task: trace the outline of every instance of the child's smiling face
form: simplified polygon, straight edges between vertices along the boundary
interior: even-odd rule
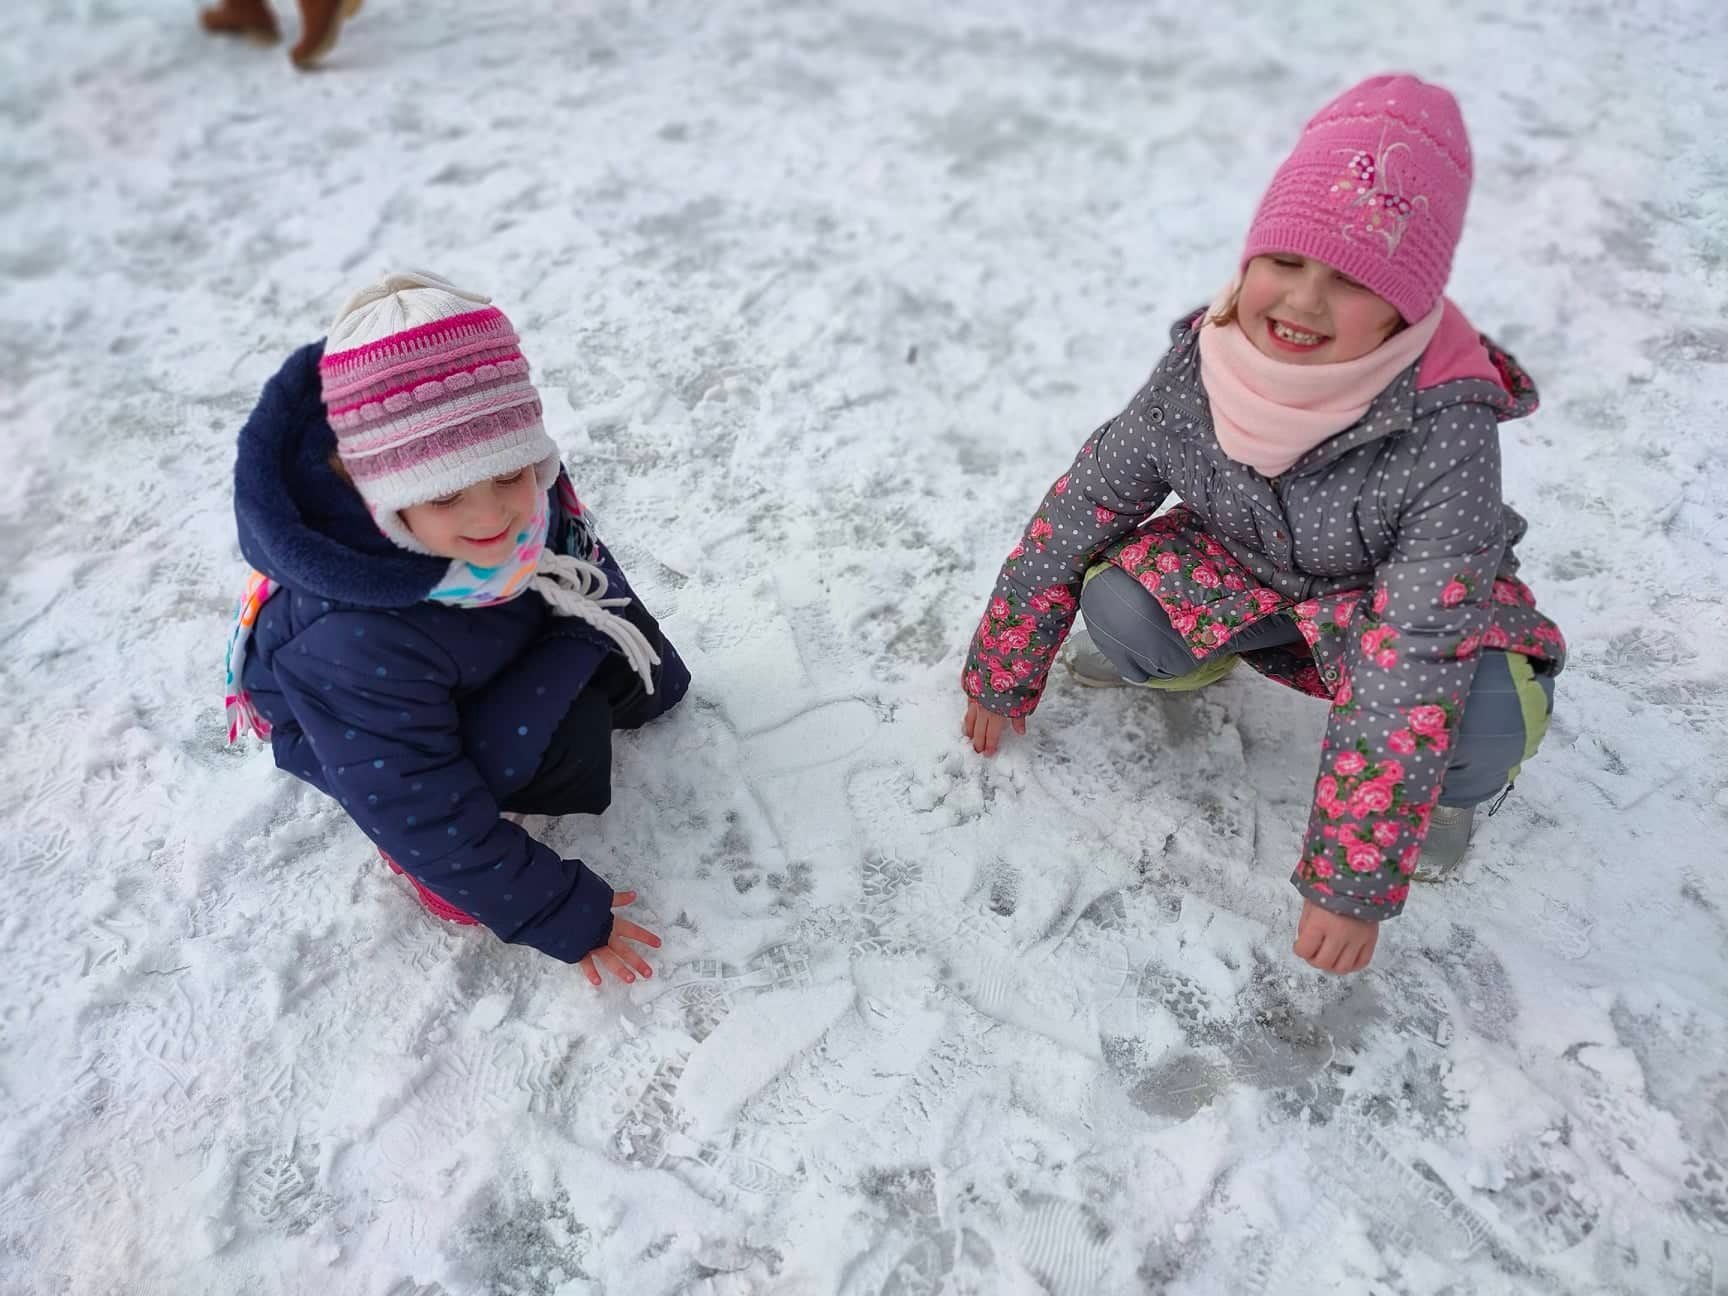
[[[519,534],[532,520],[541,497],[534,468],[525,468],[507,475],[478,483],[450,496],[401,509],[400,517],[413,536],[435,555],[484,567],[498,566],[509,558]]]
[[[1306,365],[1341,363],[1372,353],[1396,331],[1401,321],[1396,308],[1364,286],[1319,261],[1292,254],[1274,253],[1254,257],[1245,269],[1237,306],[1237,322],[1259,352],[1281,362]]]

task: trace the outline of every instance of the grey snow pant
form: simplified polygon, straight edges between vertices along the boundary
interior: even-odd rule
[[[1505,787],[1545,733],[1553,699],[1554,677],[1515,668],[1505,651],[1484,650],[1454,741],[1440,801],[1443,805],[1461,807],[1484,802]],[[1085,586],[1079,607],[1094,643],[1130,683],[1179,678],[1203,664],[1193,657],[1156,599],[1124,571],[1114,566],[1099,571]],[[1215,655],[1227,655],[1300,643],[1301,635],[1288,615],[1271,616],[1238,633]],[[1533,686],[1540,689],[1542,697],[1525,696]]]

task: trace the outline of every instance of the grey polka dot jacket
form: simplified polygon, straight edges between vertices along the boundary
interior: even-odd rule
[[[1057,649],[1073,623],[1085,571],[1098,562],[1116,563],[1155,596],[1198,660],[1225,648],[1238,631],[1272,615],[1292,616],[1304,643],[1243,654],[1263,674],[1332,702],[1311,817],[1293,882],[1306,897],[1334,912],[1380,920],[1400,912],[1445,771],[1448,751],[1483,648],[1522,653],[1557,673],[1564,661],[1564,638],[1517,576],[1516,546],[1526,523],[1502,501],[1498,424],[1536,409],[1535,386],[1511,357],[1484,338],[1502,382],[1462,378],[1419,390],[1415,364],[1391,383],[1356,424],[1317,446],[1274,481],[1227,457],[1217,442],[1200,376],[1195,314],[1175,324],[1171,347],[1127,409],[1095,431],[1047,494],[1003,566],[962,670],[964,691],[992,713],[1022,717],[1036,708]],[[1181,504],[1158,513],[1173,493]]]

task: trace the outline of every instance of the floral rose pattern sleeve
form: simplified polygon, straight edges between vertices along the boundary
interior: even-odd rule
[[[1069,470],[1052,484],[1021,538],[1008,555],[969,650],[962,677],[964,691],[989,711],[1016,718],[1035,710],[1057,650],[1076,616],[1084,574],[1100,551],[1135,528],[1156,510],[1170,492],[1155,466],[1156,435],[1165,413],[1151,398],[1150,382],[1121,415],[1105,424],[1084,443]]]
[[[1486,640],[1492,639],[1497,572],[1505,545],[1497,427],[1492,412],[1479,406],[1450,411],[1429,434],[1452,459],[1460,442],[1467,448],[1458,467],[1402,503],[1393,553],[1360,600],[1298,605],[1293,612],[1309,647],[1325,651],[1324,638],[1342,636],[1342,678],[1336,683],[1306,839],[1293,881],[1304,896],[1332,912],[1378,920],[1400,912],[1448,763],[1448,752]]]

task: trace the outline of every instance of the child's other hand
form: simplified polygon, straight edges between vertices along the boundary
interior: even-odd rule
[[[1333,913],[1306,900],[1299,921],[1294,953],[1319,970],[1337,974],[1353,973],[1364,968],[1372,961],[1380,924]]]
[[[972,744],[976,752],[989,756],[996,753],[1003,733],[1011,724],[1015,733],[1025,735],[1026,725],[1024,718],[1017,717],[1012,719],[995,714],[982,707],[976,700],[969,699],[963,729],[965,736]]]
[[[658,949],[662,943],[658,936],[644,928],[620,917],[615,917],[609,943],[593,950],[577,963],[591,984],[597,987],[602,984],[601,967],[624,983],[633,983],[638,977],[651,978],[652,970],[643,958],[625,942],[633,941]],[[615,908],[629,905],[637,899],[635,892],[615,892],[612,903]]]

